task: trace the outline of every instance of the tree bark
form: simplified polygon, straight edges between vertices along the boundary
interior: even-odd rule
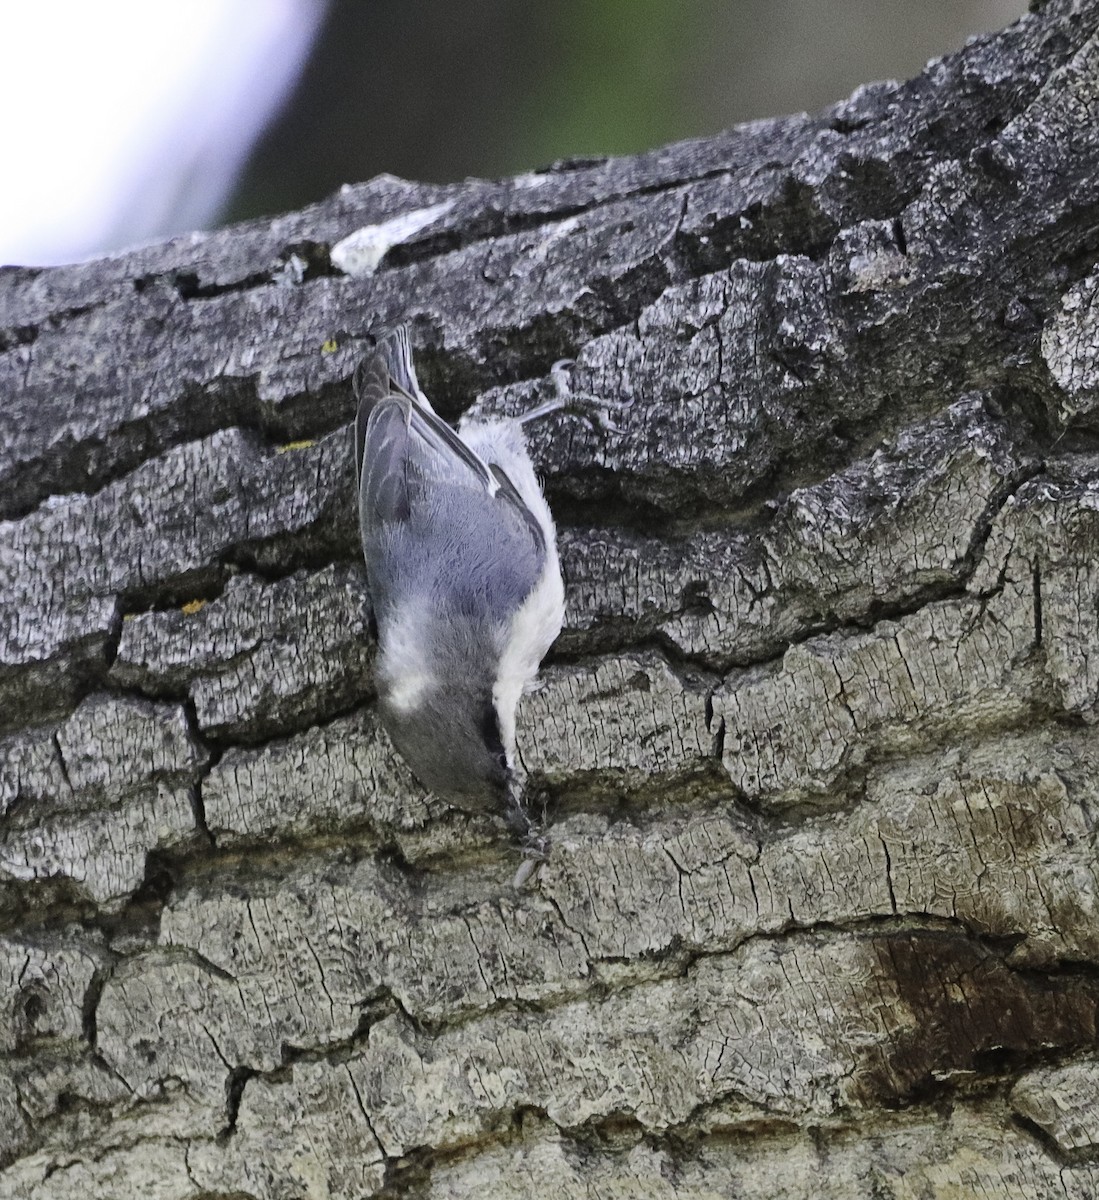
[[[303,212],[62,269],[0,273],[0,1195],[35,1199],[427,1197],[1091,1197],[1099,1193],[1099,743],[1099,1],[1050,0],[1005,32],[976,40],[906,84],[871,84],[826,113],[761,122],[631,159],[558,165],[511,181],[425,187],[382,176]],[[453,417],[475,397],[486,412],[519,412],[547,394],[550,363],[573,353],[575,389],[635,401],[613,432],[555,418],[531,436],[559,527],[569,606],[565,631],[519,715],[520,753],[553,819],[554,852],[532,888],[511,889],[517,854],[501,820],[464,815],[423,794],[378,729],[350,474],[350,374],[370,324],[409,318],[426,391]]]

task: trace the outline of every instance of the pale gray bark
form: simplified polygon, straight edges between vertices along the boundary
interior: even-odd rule
[[[433,187],[380,178],[298,214],[66,269],[0,273],[0,1194],[42,1200],[384,1197],[1091,1197],[1099,1192],[1099,742],[1099,451],[1099,1],[1051,0],[1010,30],[975,42],[906,85],[873,84],[821,116],[782,118],[628,160],[565,165],[517,180]],[[452,417],[475,397],[487,411],[517,411],[546,395],[552,360],[576,354],[575,388],[635,402],[612,433],[561,418],[533,431],[533,449],[559,522],[569,604],[566,630],[519,715],[520,753],[554,820],[554,855],[530,890],[511,889],[517,855],[502,820],[461,814],[424,795],[378,729],[350,480],[348,377],[370,324],[411,319],[426,387]]]

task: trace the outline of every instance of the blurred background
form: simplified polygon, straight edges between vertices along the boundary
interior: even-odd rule
[[[750,119],[822,107],[872,79],[909,77],[931,57],[957,49],[970,35],[1003,27],[1026,11],[1026,0],[612,0],[97,0],[39,0],[2,6],[0,25],[6,65],[0,81],[8,162],[0,195],[0,264],[46,265],[72,261],[188,230],[294,209],[382,171],[430,182],[505,175],[546,165],[556,158],[628,153],[707,133]]]

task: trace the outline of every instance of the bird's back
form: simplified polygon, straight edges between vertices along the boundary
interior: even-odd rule
[[[425,630],[430,621],[477,622],[503,637],[509,620],[541,578],[550,550],[540,524],[499,466],[483,461],[424,401],[407,355],[407,342],[390,335],[361,369],[355,381],[359,395],[356,441],[359,475],[360,528],[375,618],[381,631],[396,613],[422,612]]]

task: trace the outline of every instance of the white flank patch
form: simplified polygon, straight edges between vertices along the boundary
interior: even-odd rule
[[[433,677],[425,673],[412,673],[401,676],[393,687],[387,690],[386,697],[389,704],[404,714],[418,708],[423,697],[433,682]]]
[[[418,707],[426,693],[434,686],[436,681],[423,652],[419,613],[414,604],[410,603],[407,615],[386,629],[382,643],[385,651],[378,664],[377,675],[382,693],[387,703],[404,714]]]
[[[547,557],[543,574],[513,619],[493,690],[493,700],[500,726],[502,743],[512,764],[516,732],[516,708],[523,691],[533,682],[542,659],[559,633],[564,619],[564,588],[551,524],[547,548]]]
[[[508,633],[493,690],[493,699],[499,721],[502,741],[511,763],[515,744],[515,711],[522,692],[533,683],[541,660],[559,633],[564,620],[564,591],[556,545],[555,525],[532,465],[521,426],[514,420],[471,420],[467,415],[460,424],[458,431],[464,442],[488,464],[498,464],[505,472],[541,528],[545,538],[547,554],[541,577],[513,618]]]
[[[332,247],[330,257],[331,263],[347,275],[356,278],[372,275],[389,249],[402,243],[431,224],[454,206],[455,200],[449,200],[429,207],[401,214],[382,223],[361,227]]]

